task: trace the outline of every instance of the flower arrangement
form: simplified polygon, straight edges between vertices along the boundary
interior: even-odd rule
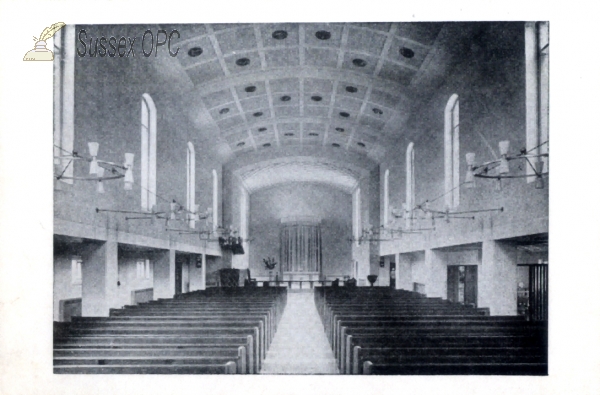
[[[270,257],[266,259],[263,259],[265,266],[268,270],[273,270],[277,264],[277,263],[273,257]]]

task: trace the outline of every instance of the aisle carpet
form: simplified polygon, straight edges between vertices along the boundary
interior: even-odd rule
[[[324,332],[323,326],[317,312],[312,292],[303,293],[288,293],[286,306],[278,328],[261,370],[260,374],[339,374],[333,354]]]

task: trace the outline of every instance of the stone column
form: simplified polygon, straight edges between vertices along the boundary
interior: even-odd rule
[[[120,307],[118,304],[118,290],[117,286],[118,276],[118,244],[115,237],[109,237],[109,240],[101,244],[92,244],[85,255],[83,255],[82,274],[82,316],[108,316],[110,307]]]
[[[154,298],[172,298],[175,293],[175,258],[176,250],[172,248],[168,250],[161,250],[155,253],[153,258],[154,272],[153,278],[154,284]]]
[[[482,263],[478,275],[478,307],[489,307],[491,315],[516,315],[517,311],[517,250],[512,246],[491,240],[483,241],[482,256]]]

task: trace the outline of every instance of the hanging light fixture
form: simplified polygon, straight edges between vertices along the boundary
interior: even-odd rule
[[[85,181],[93,181],[98,182],[97,189],[97,193],[104,193],[103,181],[124,178],[124,190],[131,190],[134,181],[133,176],[134,153],[125,153],[125,160],[124,164],[117,163],[98,159],[99,143],[95,142],[89,142],[88,145],[89,156],[83,156],[75,151],[69,152],[65,155],[55,157],[57,163],[55,170],[54,178],[57,180],[65,179]],[[90,163],[89,172],[89,176],[65,176],[65,173],[69,166],[74,166],[74,163],[80,160],[86,161]],[[59,164],[68,161],[64,167]],[[56,147],[62,150],[58,145]]]
[[[466,153],[467,171],[465,181],[467,187],[471,188],[475,187],[475,178],[493,179],[497,180],[497,188],[501,190],[501,185],[502,179],[535,177],[535,189],[544,189],[544,182],[543,177],[548,175],[548,171],[544,172],[544,158],[549,158],[549,153],[533,154],[530,152],[548,143],[548,140],[529,151],[522,149],[519,154],[511,155],[508,153],[510,145],[510,141],[502,141],[498,144],[501,158],[480,164],[475,164],[475,153]],[[525,162],[532,170],[534,174],[516,174],[512,172],[509,163],[512,161],[518,161]]]

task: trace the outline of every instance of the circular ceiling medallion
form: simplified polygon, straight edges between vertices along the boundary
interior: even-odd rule
[[[346,118],[350,116],[350,114],[346,112],[341,112],[338,114],[342,117]]]
[[[263,113],[261,112],[256,112],[252,115],[255,117],[259,117],[263,115]]]
[[[315,34],[316,38],[320,40],[327,40],[331,38],[331,33],[327,31],[321,30],[322,31],[317,31]]]
[[[240,58],[236,60],[236,64],[239,66],[248,66],[246,65],[250,64],[250,59],[246,58]]]
[[[271,145],[271,143],[267,143],[263,144],[263,147],[270,147]]]
[[[245,144],[246,143],[242,141],[242,142],[237,143],[237,146],[240,147],[244,146]]]
[[[247,86],[245,89],[246,92],[249,93],[255,92],[257,88],[255,87],[257,86]]]
[[[336,143],[334,143],[330,144],[334,147],[339,148],[340,146],[340,144]]]
[[[367,63],[365,60],[358,58],[355,59],[354,58],[352,62],[355,66],[360,67],[364,67],[368,64]]]
[[[364,148],[365,147],[367,146],[363,143],[361,142],[358,142],[357,145]]]
[[[229,108],[222,108],[219,112],[219,114],[223,115],[228,113],[230,111]]]
[[[200,47],[194,47],[188,50],[188,55],[191,57],[196,57],[202,54],[203,53],[203,49]]]
[[[289,137],[294,136],[294,133],[290,132],[286,132],[285,134],[284,132],[284,136]]]
[[[345,132],[345,129],[340,127],[336,127],[335,130],[339,132]]]
[[[257,130],[260,132],[264,132],[268,129],[266,127],[262,127]]]
[[[372,110],[375,114],[380,115],[384,114],[383,113],[383,111],[381,109],[377,108],[373,108]]]
[[[291,97],[286,95],[284,97],[283,95],[280,99],[281,101],[286,102],[291,100]]]
[[[272,37],[275,39],[280,40],[287,38],[288,34],[286,31],[282,30],[277,30],[272,33]]]
[[[312,100],[316,102],[318,102],[322,100],[322,97],[321,96],[315,95],[316,96],[312,96],[311,99]]]
[[[405,47],[401,47],[400,50],[399,49],[401,55],[406,58],[413,58],[415,54],[413,50],[409,48]]]
[[[352,86],[347,86],[346,89],[347,92],[351,93],[355,93],[359,90],[356,87]]]
[[[320,134],[312,132],[307,134],[310,136],[311,136],[315,137],[319,135]]]

